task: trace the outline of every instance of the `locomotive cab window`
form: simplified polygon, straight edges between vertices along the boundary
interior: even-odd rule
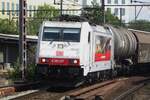
[[[60,37],[61,29],[57,28],[51,28],[45,27],[43,32],[43,36],[42,40],[45,41],[53,41],[51,40],[55,41],[53,40],[58,41]]]
[[[80,42],[80,29],[71,29],[67,28],[69,29],[63,29],[63,39],[64,41],[75,42]]]
[[[59,28],[45,27],[43,33],[43,35],[42,40],[45,41],[60,41],[75,42],[80,42],[80,29],[78,28]]]

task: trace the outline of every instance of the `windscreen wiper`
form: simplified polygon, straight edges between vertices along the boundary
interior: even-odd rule
[[[50,44],[52,44],[54,40],[55,39],[51,39],[50,42]]]

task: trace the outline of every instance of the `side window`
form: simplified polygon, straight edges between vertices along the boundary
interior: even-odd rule
[[[118,0],[115,0],[114,3],[117,4],[118,4]]]
[[[122,0],[122,4],[125,4],[125,0]]]
[[[110,4],[111,4],[111,0],[108,0],[107,3]]]
[[[14,6],[15,6],[13,2],[12,4],[12,16],[16,15],[15,14],[15,11]]]
[[[4,61],[4,55],[3,50],[1,45],[0,48],[0,63],[3,63]]]
[[[114,15],[117,16],[118,14],[118,8],[115,8],[114,11]]]
[[[5,13],[5,10],[4,12],[5,8],[5,2],[2,2],[2,15],[6,14]]]
[[[90,43],[91,32],[89,32],[88,35],[88,43]]]
[[[8,9],[7,15],[11,14],[10,13],[9,9],[10,11],[10,6],[8,1],[7,3],[7,11]]]
[[[126,15],[125,14],[125,8],[120,9],[122,10],[122,16]]]

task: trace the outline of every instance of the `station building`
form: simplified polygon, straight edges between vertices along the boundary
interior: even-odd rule
[[[19,10],[19,0],[0,0],[0,18],[9,18],[14,19],[19,16],[19,15],[18,11],[15,10]],[[46,4],[50,5],[56,8],[56,9],[60,9],[60,0],[27,0],[27,9],[30,10],[37,10],[38,6],[40,6]],[[78,1],[74,0],[63,0],[63,9],[68,9],[66,10],[73,9],[78,9],[82,8],[81,5],[78,4]],[[80,13],[79,12],[71,11],[67,11],[69,12],[64,12],[62,13],[68,14],[72,14],[76,15]],[[28,16],[33,16],[33,13],[35,12],[28,12]],[[10,9],[10,13],[9,11]]]
[[[0,69],[4,69],[5,65],[9,65],[8,64],[11,66],[12,66],[16,63],[19,56],[19,35],[15,35],[1,34],[0,32]],[[36,47],[38,37],[36,36],[27,36],[27,54],[31,52],[29,52],[30,50],[30,49],[34,47],[35,49]],[[26,59],[32,62],[34,62],[35,58],[35,51],[31,53],[33,54],[31,56],[33,57],[30,59]]]
[[[133,10],[128,7],[123,6],[119,7],[121,6],[105,6],[105,10],[109,10],[112,14],[116,16],[120,19],[120,15],[122,17],[122,21],[123,23],[127,23],[131,20],[129,18],[131,17],[128,15],[134,15],[129,13]],[[105,0],[105,5],[126,5],[131,4],[130,1],[131,0]],[[101,1],[103,0],[82,0],[82,3],[83,7],[89,6],[92,5],[92,1],[94,3],[96,3],[101,6]]]
[[[116,16],[120,19],[121,18],[123,23],[127,23],[126,24],[131,21],[138,20],[146,20],[150,21],[150,11],[149,13],[150,7],[148,6],[134,6],[137,5],[148,5],[150,4],[149,0],[105,0],[105,5],[109,5],[110,6],[105,6],[105,10],[109,10],[111,13],[112,14]],[[101,1],[103,0],[78,0],[81,1],[82,6],[84,7],[92,5],[91,1],[92,2],[99,4],[101,7]],[[131,6],[125,6],[127,5],[133,5]],[[116,5],[117,6],[112,6],[112,5]],[[123,5],[124,6],[119,6],[119,5]]]

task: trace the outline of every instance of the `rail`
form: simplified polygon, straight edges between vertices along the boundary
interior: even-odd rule
[[[95,98],[95,95],[97,97],[98,96],[105,93],[100,92],[101,90],[100,89],[104,87],[106,87],[110,89],[110,88],[106,86],[108,86],[116,83],[117,82],[119,81],[115,80],[111,80],[109,81],[108,81],[101,83],[86,87],[79,90],[73,92],[64,97],[63,100],[76,100],[80,99],[83,100],[91,98]]]
[[[139,85],[135,86],[132,88],[126,91],[114,99],[115,100],[123,100],[127,97],[131,95],[146,85],[148,84],[146,83],[150,81],[150,78],[147,79],[142,81]]]

